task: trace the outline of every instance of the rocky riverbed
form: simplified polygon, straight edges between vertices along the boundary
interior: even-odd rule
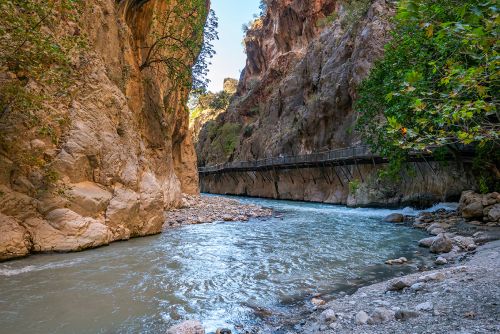
[[[498,283],[500,278],[500,231],[498,218],[496,214],[500,201],[500,195],[496,193],[482,195],[464,191],[457,211],[439,210],[433,213],[424,212],[415,217],[394,214],[386,218],[386,221],[403,224],[411,224],[416,228],[424,229],[431,235],[419,241],[421,247],[429,248],[431,253],[435,254],[435,265],[430,268],[423,268],[421,272],[392,279],[388,281],[360,288],[356,293],[323,304],[318,302],[317,309],[309,318],[294,326],[294,331],[301,333],[484,333],[500,333],[500,287]],[[388,259],[387,265],[406,265],[407,258]]]
[[[250,218],[272,216],[272,211],[271,209],[249,204],[243,204],[236,200],[215,196],[211,196],[203,195],[199,196],[183,195],[182,206],[178,209],[165,212],[165,227],[171,227],[192,224],[211,223],[217,221],[248,221]]]
[[[500,195],[496,193],[481,195],[471,192],[464,192],[457,210],[440,210],[433,212],[422,212],[418,216],[390,215],[384,220],[397,224],[407,225],[427,231],[430,236],[419,241],[419,247],[428,248],[435,260],[426,267],[420,267],[418,272],[360,288],[351,295],[340,293],[332,300],[324,300],[319,295],[309,301],[314,310],[308,315],[293,319],[282,318],[282,324],[260,332],[263,333],[419,333],[500,333],[500,288],[499,284],[500,246],[500,226],[496,211],[500,205]],[[201,216],[220,217],[220,212],[229,213],[236,219],[246,209],[240,209],[236,201],[229,200],[227,205],[217,198],[208,198],[186,198],[186,201],[194,201],[189,207],[173,213],[172,220],[177,224],[202,222]],[[199,322],[186,322],[171,329],[170,334],[205,333]],[[386,260],[385,265],[396,266],[413,265],[404,257]],[[267,209],[249,208],[250,212],[267,214]]]

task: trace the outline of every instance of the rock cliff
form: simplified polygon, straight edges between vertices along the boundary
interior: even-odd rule
[[[35,127],[15,122],[2,114],[2,144],[0,150],[0,260],[26,255],[33,252],[60,251],[75,251],[108,244],[113,241],[159,233],[164,222],[164,210],[180,205],[181,193],[198,194],[198,182],[195,153],[188,127],[188,112],[184,102],[187,96],[185,89],[176,88],[153,68],[140,69],[144,55],[144,46],[149,44],[156,14],[164,10],[169,2],[158,0],[91,0],[83,2],[78,16],[60,16],[60,22],[48,33],[66,36],[84,36],[86,45],[69,59],[76,78],[68,90],[72,92],[69,98],[44,104],[44,110],[56,110],[65,125],[57,128],[57,141]],[[32,159],[40,159],[43,163],[22,168],[18,161],[21,154]],[[42,172],[48,170],[53,177],[48,183]],[[1,76],[17,80],[16,73]]]
[[[199,141],[196,145],[200,165],[210,165],[232,161],[246,161],[284,155],[300,155],[361,144],[360,136],[353,131],[357,114],[352,110],[357,88],[378,59],[383,57],[384,47],[391,37],[391,18],[396,11],[393,2],[382,0],[333,1],[274,0],[269,2],[265,16],[253,22],[245,39],[247,62],[241,77],[237,93],[228,109],[212,122],[208,122],[200,132]],[[377,180],[378,167],[365,166],[361,171],[351,166],[346,178],[340,171],[328,170],[333,176],[325,177],[325,170],[307,169],[303,171],[289,170],[273,176],[240,175],[224,178],[208,177],[202,180],[202,191],[221,193],[242,194],[287,199],[306,200],[358,205],[397,205],[414,204],[425,205],[436,201],[459,197],[461,191],[475,186],[471,175],[459,164],[443,168],[437,165],[431,168],[426,163],[413,166],[419,177],[404,175],[401,182],[394,184]],[[224,131],[230,126],[238,131]],[[340,173],[341,180],[333,173]]]

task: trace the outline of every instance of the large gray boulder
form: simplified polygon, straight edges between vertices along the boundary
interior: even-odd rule
[[[433,253],[447,253],[451,251],[453,246],[451,241],[446,235],[442,233],[437,236],[433,241],[430,246],[430,251]]]
[[[404,221],[404,216],[401,214],[397,213],[393,213],[384,218],[385,223],[386,222],[389,222],[400,223]]]

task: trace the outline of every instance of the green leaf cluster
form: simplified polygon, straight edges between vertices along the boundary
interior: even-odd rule
[[[360,86],[358,99],[355,105],[358,115],[357,129],[372,146],[384,155],[400,161],[409,150],[425,151],[434,146],[451,146],[459,144],[472,144],[498,147],[500,133],[498,105],[499,79],[499,18],[496,0],[443,0],[439,1],[425,0],[404,0],[399,2],[397,15],[394,19],[394,31],[391,42],[387,44],[384,58],[376,64],[369,76]]]

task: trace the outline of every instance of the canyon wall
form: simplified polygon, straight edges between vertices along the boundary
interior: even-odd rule
[[[253,22],[245,39],[247,58],[246,66],[241,76],[238,90],[228,109],[215,120],[206,123],[200,133],[196,149],[200,165],[211,165],[233,161],[248,161],[269,157],[306,154],[362,144],[359,134],[354,131],[356,116],[353,106],[357,88],[378,59],[383,57],[384,47],[391,37],[391,18],[395,13],[394,2],[383,0],[336,1],[332,0],[271,0],[265,16]],[[246,176],[218,178],[211,176],[202,178],[202,191],[328,202],[355,205],[401,205],[415,203],[425,204],[458,197],[462,190],[474,187],[474,181],[467,165],[437,166],[434,172],[425,164],[419,165],[424,177],[407,175],[392,186],[378,179],[378,168],[366,166],[362,177],[356,172],[354,176],[341,182],[326,182],[320,170],[307,169],[300,171],[282,171],[274,178],[267,178],[268,182],[252,180]],[[358,185],[355,192],[349,190],[349,182]],[[228,124],[237,131],[230,132]]]
[[[461,164],[454,163],[443,168],[441,164],[434,162],[411,163],[411,169],[401,173],[401,180],[397,182],[390,180],[383,180],[378,177],[378,172],[382,166],[365,165],[337,166],[320,167],[303,169],[289,169],[248,172],[233,172],[222,174],[212,174],[200,176],[201,192],[270,198],[286,200],[292,200],[320,202],[345,205],[355,207],[388,207],[395,208],[408,206],[420,208],[428,207],[437,202],[458,201],[463,190],[474,187],[473,177],[470,173],[469,169]]]
[[[165,10],[169,3],[161,0],[91,0],[83,2],[78,19],[68,16],[62,17],[56,33],[72,36],[77,34],[85,37],[86,46],[74,54],[70,60],[77,79],[68,90],[72,91],[70,99],[45,105],[44,110],[52,110],[64,120],[64,125],[57,129],[60,134],[56,140],[42,133],[39,128],[9,121],[8,117],[2,118],[2,145],[0,151],[0,261],[36,252],[81,250],[135,237],[159,233],[164,221],[164,211],[180,205],[181,193],[198,194],[198,179],[195,153],[188,127],[188,112],[184,102],[187,96],[186,88],[178,89],[154,68],[140,69],[145,53],[144,45],[151,45],[151,32],[155,15]],[[18,163],[20,154],[42,161],[40,165],[22,169]],[[48,184],[42,172],[48,170],[53,177]],[[7,73],[6,77],[16,80],[16,73]]]

